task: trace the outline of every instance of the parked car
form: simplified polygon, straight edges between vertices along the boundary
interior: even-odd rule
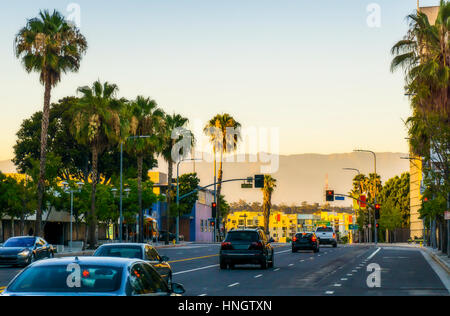
[[[168,231],[160,231],[159,234],[158,240],[160,241],[164,241],[166,240],[167,232]],[[171,241],[176,240],[176,234],[169,232],[169,242],[173,242]]]
[[[52,245],[48,244],[45,240],[39,237],[27,236],[23,236],[19,237],[12,237],[7,240],[0,249],[0,265],[14,265],[27,266],[35,261],[47,258],[53,258],[55,251]]]
[[[274,250],[271,244],[273,241],[272,237],[269,240],[261,229],[236,229],[228,233],[224,241],[221,245],[220,254],[220,268],[225,269],[229,266],[233,268],[235,264],[260,264],[262,269],[274,266]]]
[[[168,262],[169,258],[165,256],[160,256],[156,249],[152,246],[148,244],[138,243],[113,243],[111,244],[105,244],[101,246],[95,251],[93,256],[98,257],[113,257],[130,258],[141,259],[149,262],[167,283],[171,288],[172,282],[172,271],[171,267]]]
[[[36,262],[25,269],[12,280],[1,295],[6,296],[100,296],[179,296],[185,292],[183,286],[175,283],[170,289],[167,284],[150,264],[140,259],[118,258],[78,257],[68,257],[51,260],[44,260]]]
[[[292,253],[294,253],[298,251],[299,250],[313,250],[315,254],[316,253],[320,251],[319,241],[315,233],[313,232],[305,232],[301,233],[297,233],[292,239]]]
[[[330,244],[334,247],[337,247],[337,241],[336,234],[333,227],[322,226],[318,226],[320,227],[317,227],[315,233],[318,239],[320,244]]]

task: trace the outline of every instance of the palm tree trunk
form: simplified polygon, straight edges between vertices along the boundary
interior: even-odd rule
[[[92,148],[92,181],[91,204],[91,211],[89,217],[89,249],[95,249],[97,243],[96,236],[96,227],[97,223],[96,218],[95,202],[96,192],[96,187],[98,179],[98,150],[95,144]]]
[[[51,83],[50,78],[47,74],[45,82],[44,105],[42,118],[41,129],[41,136],[40,159],[40,168],[38,184],[38,196],[36,216],[35,229],[35,236],[41,236],[42,224],[42,211],[43,197],[45,189],[45,182],[46,160],[47,138],[49,122],[50,103],[51,93]]]
[[[143,156],[137,156],[138,176],[137,182],[138,188],[138,195],[139,215],[139,242],[142,243],[144,239],[144,220],[143,216],[142,197],[142,184],[143,160]]]
[[[168,164],[168,183],[167,202],[166,221],[166,225],[167,231],[165,243],[169,245],[169,239],[170,219],[170,215],[171,195],[172,180],[173,168],[173,164],[172,159],[169,159]]]

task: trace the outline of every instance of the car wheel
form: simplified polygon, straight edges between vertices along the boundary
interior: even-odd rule
[[[319,248],[315,248],[313,251],[315,252],[313,253],[318,253],[319,252]]]
[[[334,245],[333,243],[333,248],[336,248],[337,247],[337,243],[335,243]]]
[[[227,264],[221,262],[220,265],[220,269],[225,270],[223,269],[227,269]]]
[[[270,262],[268,266],[269,268],[273,268],[274,266],[274,256],[272,253],[272,257]]]
[[[268,264],[267,259],[266,257],[261,263],[261,269],[267,269]]]
[[[298,251],[294,248],[292,248],[292,253],[296,253]]]

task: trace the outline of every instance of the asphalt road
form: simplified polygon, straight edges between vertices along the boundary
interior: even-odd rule
[[[346,295],[449,295],[449,276],[444,272],[430,259],[418,249],[414,248],[362,246],[358,245],[332,247],[322,246],[319,253],[306,252],[291,253],[290,245],[278,245],[275,250],[275,267],[265,270],[260,269],[259,266],[237,266],[233,269],[220,270],[218,262],[219,245],[203,244],[193,244],[183,247],[159,249],[159,253],[168,257],[173,270],[173,281],[184,285],[188,296],[206,295],[211,296],[272,296],[283,295],[294,296],[323,295],[327,296]],[[7,267],[0,267],[0,290],[22,269]],[[366,270],[373,262],[380,267],[379,280],[379,287],[368,287],[367,280],[374,270]]]

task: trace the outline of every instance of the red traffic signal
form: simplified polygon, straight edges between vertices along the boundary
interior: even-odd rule
[[[375,219],[380,219],[380,213],[381,205],[379,204],[375,204]],[[378,229],[378,226],[377,227]]]
[[[334,201],[334,190],[326,190],[326,201]]]

